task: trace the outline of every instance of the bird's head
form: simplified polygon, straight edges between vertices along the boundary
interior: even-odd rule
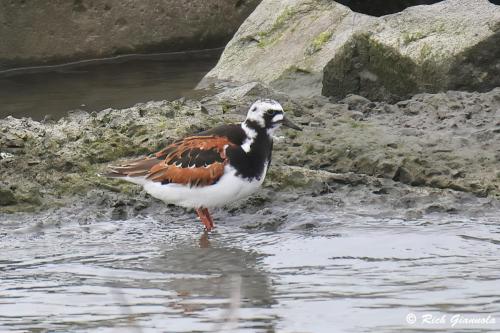
[[[282,106],[277,101],[269,99],[264,99],[262,100],[257,100],[250,108],[247,114],[246,123],[251,124],[253,128],[257,127],[266,129],[269,134],[271,134],[282,125],[294,129],[301,131],[302,129],[286,118]]]

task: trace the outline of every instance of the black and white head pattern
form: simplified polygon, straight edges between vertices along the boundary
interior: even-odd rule
[[[242,146],[243,150],[248,153],[257,137],[258,133],[261,133],[269,138],[271,143],[274,132],[280,127],[280,126],[284,119],[284,112],[282,106],[276,101],[269,99],[265,99],[261,100],[257,100],[250,108],[247,114],[246,120],[241,125],[246,135],[246,138]]]
[[[282,107],[277,101],[269,99],[265,99],[261,100],[258,100],[254,103],[253,103],[248,112],[246,120],[259,127],[266,129],[271,136],[275,129],[277,129],[282,122],[284,118],[284,112]]]

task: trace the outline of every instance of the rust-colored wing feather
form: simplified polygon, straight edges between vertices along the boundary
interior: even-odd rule
[[[110,173],[106,176],[115,177],[144,177],[156,182],[186,184],[193,186],[203,186],[213,184],[223,175],[224,167],[228,162],[225,152],[227,147],[234,145],[228,138],[221,136],[192,136],[176,142],[168,146],[154,155],[140,159],[130,161],[118,166],[110,166]]]

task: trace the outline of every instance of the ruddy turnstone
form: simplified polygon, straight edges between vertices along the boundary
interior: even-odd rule
[[[245,121],[240,124],[224,125],[177,141],[155,154],[142,158],[129,161],[117,166],[110,166],[110,171],[106,176],[122,179],[142,186],[147,193],[167,203],[194,209],[208,232],[215,226],[208,209],[221,206],[251,195],[261,186],[271,162],[274,132],[282,125],[298,130],[302,129],[285,117],[282,106],[274,100],[265,99],[256,101],[249,109]]]

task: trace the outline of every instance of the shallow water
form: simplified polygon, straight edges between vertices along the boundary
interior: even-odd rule
[[[244,230],[238,226],[238,216],[222,218],[217,212],[218,230],[207,237],[201,231],[201,224],[190,214],[167,223],[146,216],[125,221],[106,221],[81,225],[75,222],[42,229],[26,228],[26,224],[6,223],[2,226],[0,261],[0,331],[17,332],[307,332],[411,332],[424,330],[451,332],[498,332],[500,328],[500,298],[499,281],[500,227],[494,216],[472,219],[437,215],[417,221],[378,218],[322,211],[312,217],[320,223],[311,229],[268,232]],[[453,315],[485,318],[490,314],[496,323],[451,325]],[[426,324],[421,322],[422,315],[445,316],[445,323]],[[406,318],[412,312],[418,321],[409,325]],[[302,207],[296,207],[291,216],[300,216]]]
[[[173,100],[182,97],[196,97],[194,89],[199,81],[215,64],[220,54],[219,50],[207,51],[188,54],[171,54],[143,56],[139,58],[123,58],[105,62],[86,62],[69,66],[50,67],[19,72],[0,72],[0,119],[9,115],[19,117],[28,116],[38,120],[50,115],[54,120],[62,117],[70,110],[98,111],[108,108],[126,108],[138,103],[153,100]]]

